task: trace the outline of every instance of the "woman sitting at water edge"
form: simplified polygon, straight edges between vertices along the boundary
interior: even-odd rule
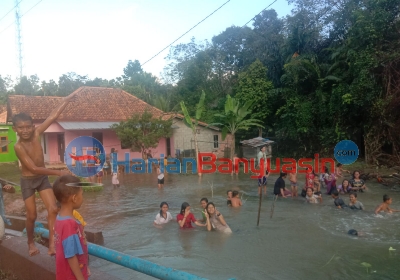
[[[211,202],[210,201],[207,205],[206,210],[204,210],[204,214],[206,215],[206,219],[207,231],[211,231],[213,227],[215,230],[226,233],[232,233],[231,229],[230,228],[227,224],[224,218],[220,212],[216,210],[215,205]]]
[[[169,211],[168,213],[169,206],[167,202],[162,202],[160,205],[160,211],[157,215],[155,220],[154,221],[154,225],[160,225],[165,224],[172,220],[173,218]]]
[[[366,190],[367,187],[366,186],[364,180],[360,179],[360,172],[358,171],[354,171],[353,175],[353,179],[350,182],[352,192],[353,191],[361,191]]]
[[[182,228],[193,228],[192,223],[194,223],[198,226],[206,226],[206,224],[203,224],[197,221],[194,216],[190,211],[190,205],[186,202],[184,202],[181,207],[181,211],[180,212],[177,216],[177,221],[181,229]]]

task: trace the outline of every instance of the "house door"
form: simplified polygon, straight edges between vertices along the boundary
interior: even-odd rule
[[[58,152],[60,159],[60,160],[63,164],[64,162],[65,145],[64,134],[58,134],[57,136],[58,148]]]
[[[166,138],[166,156],[164,157],[167,157],[171,155],[171,145],[170,138]]]

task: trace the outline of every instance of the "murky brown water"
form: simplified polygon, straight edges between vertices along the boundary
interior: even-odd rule
[[[106,188],[100,193],[84,193],[85,200],[80,212],[89,225],[102,230],[105,238],[105,246],[164,266],[170,267],[210,279],[361,279],[400,279],[400,234],[399,229],[400,213],[386,214],[376,217],[373,213],[374,208],[381,202],[384,192],[393,196],[393,208],[400,209],[400,193],[387,190],[382,186],[367,182],[370,188],[368,192],[359,194],[359,199],[367,209],[366,211],[340,210],[334,208],[331,196],[323,195],[324,201],[322,205],[305,204],[302,198],[294,199],[277,199],[272,220],[270,214],[273,197],[271,193],[276,176],[269,179],[268,197],[263,200],[260,226],[256,227],[258,202],[256,181],[250,179],[248,175],[233,176],[220,174],[206,175],[200,179],[195,175],[166,175],[164,190],[157,190],[157,179],[155,174],[129,174],[120,177],[121,187],[113,190],[109,178],[104,180]],[[214,232],[207,232],[204,227],[188,230],[180,230],[176,222],[172,222],[163,229],[157,229],[152,225],[161,201],[168,201],[172,215],[176,217],[182,202],[187,201],[191,206],[196,217],[201,218],[199,201],[204,196],[215,203],[218,209],[222,212],[233,232],[230,236]],[[106,271],[123,279],[154,279],[150,277],[91,256],[90,265]],[[240,189],[243,193],[244,206],[240,209],[231,209],[226,206],[226,193],[227,189]],[[346,234],[352,228],[365,233],[365,237],[354,238]],[[369,272],[360,264],[364,262],[371,264]],[[214,197],[211,197],[211,182],[214,187]],[[389,247],[394,247],[397,251],[388,252]],[[343,197],[347,204],[349,198]]]
[[[305,204],[302,198],[294,199],[277,199],[272,220],[270,218],[271,208],[273,200],[272,187],[277,177],[270,176],[268,183],[268,197],[263,199],[260,226],[256,227],[258,203],[257,183],[246,175],[233,176],[220,174],[206,175],[200,179],[197,175],[166,175],[164,190],[157,189],[157,179],[155,174],[126,174],[120,177],[121,187],[113,190],[109,177],[104,179],[105,189],[99,193],[84,193],[84,203],[79,211],[88,223],[88,227],[99,229],[103,232],[106,247],[165,266],[188,272],[209,279],[361,279],[400,279],[400,234],[399,229],[400,213],[376,215],[372,212],[382,200],[382,196],[385,192],[393,197],[392,209],[400,209],[400,192],[391,191],[380,185],[367,181],[368,192],[359,194],[359,199],[367,209],[366,211],[340,210],[334,208],[331,196],[323,195],[324,201],[321,205]],[[207,232],[204,227],[188,230],[180,230],[176,221],[171,222],[163,229],[154,228],[153,223],[161,201],[167,201],[170,206],[170,212],[175,218],[183,201],[189,202],[196,217],[201,218],[199,201],[203,196],[215,203],[219,211],[223,213],[234,234],[226,235],[216,232]],[[148,276],[94,257],[90,257],[90,265],[105,271],[122,279],[154,279]],[[242,190],[244,204],[241,209],[231,209],[226,204],[226,193],[228,189]],[[346,234],[350,228],[366,233],[364,237],[353,237]],[[369,272],[360,264],[364,262],[372,265]],[[211,197],[211,182],[214,186],[213,191],[214,197]],[[390,252],[389,246],[398,250]],[[348,198],[344,196],[344,201],[348,203]]]

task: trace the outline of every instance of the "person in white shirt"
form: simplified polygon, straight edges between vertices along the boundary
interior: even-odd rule
[[[164,183],[164,174],[165,173],[161,172],[160,165],[157,166],[158,183],[158,188],[159,188],[163,187]]]
[[[260,147],[260,150],[257,155],[257,163],[259,167],[260,165],[261,158],[262,159],[264,159],[264,165],[266,162],[266,153],[265,155],[266,148],[264,145],[261,149]]]
[[[162,202],[160,205],[160,211],[157,215],[155,221],[154,219],[154,224],[155,226],[159,226],[167,223],[173,219],[171,214],[168,211],[169,207],[167,202]]]

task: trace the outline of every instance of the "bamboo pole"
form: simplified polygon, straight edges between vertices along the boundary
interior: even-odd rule
[[[257,226],[259,226],[260,216],[261,209],[262,199],[262,188],[258,188],[260,189],[259,200],[258,216],[257,222]]]

